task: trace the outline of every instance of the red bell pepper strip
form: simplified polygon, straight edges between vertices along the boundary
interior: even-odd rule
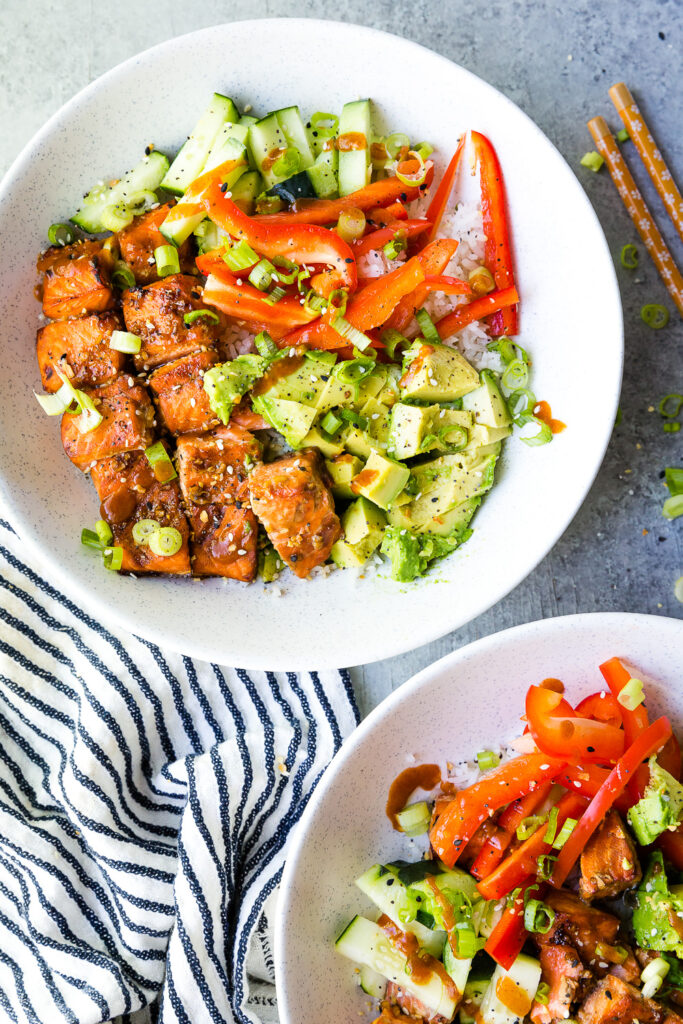
[[[507,849],[516,835],[516,829],[525,818],[533,814],[536,810],[547,798],[552,786],[552,782],[547,782],[509,804],[498,818],[496,833],[486,842],[470,867],[470,873],[479,880],[483,879],[493,872],[502,860]]]
[[[399,200],[384,208],[379,206],[366,211],[366,219],[368,226],[374,228],[385,227],[395,220],[404,220],[408,219],[408,213],[404,206]]]
[[[334,287],[343,287],[350,293],[355,290],[357,282],[356,264],[351,248],[335,232],[308,224],[271,224],[244,214],[221,189],[219,183],[212,183],[203,195],[202,203],[212,219],[235,239],[245,239],[257,253],[268,258],[278,256],[287,258],[299,264],[327,265],[333,269],[333,273],[327,275]]]
[[[432,226],[429,221],[421,219],[400,221],[393,221],[378,230],[365,235],[360,239],[351,245],[356,259],[372,250],[380,250],[384,245],[393,240],[396,235],[407,238],[419,235]]]
[[[282,336],[298,326],[318,317],[317,313],[308,312],[296,297],[286,297],[271,305],[264,300],[262,292],[248,284],[237,285],[235,277],[228,272],[226,267],[226,273],[211,273],[207,280],[203,293],[204,302],[235,318],[267,327],[275,339]]]
[[[617,761],[624,751],[624,735],[623,731],[607,724],[570,715],[557,715],[556,710],[563,700],[560,694],[542,687],[531,685],[527,693],[526,702],[526,716],[534,741],[541,751],[556,756],[574,756],[586,761],[603,762]]]
[[[323,225],[336,223],[343,211],[353,208],[365,211],[377,207],[385,207],[397,201],[410,202],[425,192],[433,179],[434,170],[432,161],[426,161],[427,174],[423,186],[407,186],[394,176],[370,184],[346,196],[331,200],[317,199],[299,201],[297,208],[289,212],[260,215],[254,219],[260,224],[278,226],[290,226],[295,224]],[[406,162],[417,164],[417,160]]]
[[[546,887],[539,887],[535,877],[532,876],[525,880],[521,887],[521,891],[511,906],[506,908],[500,920],[495,926],[486,942],[484,949],[490,956],[506,970],[510,968],[521,951],[528,937],[528,933],[524,927],[524,914],[525,906],[524,897],[530,888],[538,889],[538,895],[540,899]]]
[[[503,175],[495,149],[487,137],[476,131],[471,131],[471,138],[479,168],[482,207],[483,227],[486,236],[485,251],[485,263],[493,275],[499,291],[515,285],[506,208],[506,195]],[[496,336],[518,334],[517,311],[507,307],[491,320],[492,335]]]
[[[469,324],[499,310],[515,304],[520,300],[515,286],[511,286],[476,299],[464,306],[460,307],[440,320],[436,325],[441,337],[446,338],[451,336]]]
[[[463,136],[460,141],[452,158],[444,173],[437,189],[431,201],[427,212],[426,219],[431,221],[433,225],[428,240],[433,241],[438,229],[454,184],[465,143],[466,136]]]
[[[478,883],[477,887],[481,895],[486,899],[499,899],[507,895],[523,882],[529,875],[537,873],[539,857],[551,853],[552,843],[544,842],[549,823],[543,822],[532,835],[519,846],[489,875]],[[568,818],[578,819],[587,807],[587,802],[583,797],[571,792],[564,795],[557,805],[557,835]]]
[[[627,746],[630,746],[648,725],[648,713],[643,703],[634,709],[630,710],[620,705]],[[631,679],[631,675],[618,658],[615,657],[600,665],[600,670],[614,697],[618,698],[619,694]]]
[[[560,852],[551,877],[551,885],[558,887],[562,885],[589,839],[594,833],[617,798],[624,790],[642,762],[661,749],[672,734],[672,728],[668,718],[662,716],[646,729],[629,747],[610,773],[605,783],[593,799]]]
[[[201,202],[203,195],[212,184],[220,185],[235,168],[249,164],[245,156],[239,159],[227,161],[194,179],[176,205],[171,208],[164,221],[164,228],[168,229],[175,223],[197,214],[204,215],[204,210]]]
[[[623,723],[621,708],[613,694],[602,691],[590,695],[582,700],[576,707],[576,713],[579,717],[583,717],[600,721],[618,728]]]
[[[486,773],[480,780],[456,795],[442,815],[437,820],[431,830],[430,837],[433,848],[446,865],[452,867],[478,827],[501,807],[534,789],[536,785],[555,778],[566,765],[566,761],[541,754],[530,754],[515,758]]]
[[[609,778],[609,770],[587,762],[585,765],[577,764],[569,764],[558,777],[556,781],[563,786],[589,799],[593,798]],[[621,813],[626,813],[634,801],[624,792],[615,800],[614,805]]]
[[[427,244],[416,257],[422,266],[426,277],[441,275],[456,252],[458,244],[456,240],[443,238]],[[386,325],[400,331],[405,330],[423,301],[420,294],[415,293],[406,296],[400,300]]]

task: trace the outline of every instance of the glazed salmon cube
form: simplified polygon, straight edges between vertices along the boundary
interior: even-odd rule
[[[122,370],[125,363],[125,354],[109,347],[112,333],[117,330],[123,330],[123,323],[118,313],[111,311],[75,319],[48,323],[38,331],[36,349],[43,387],[48,392],[56,392],[63,383],[56,372],[57,368],[66,375],[77,388],[97,386],[113,378]]]
[[[140,352],[133,357],[138,370],[148,369],[203,349],[212,348],[215,335],[215,326],[209,319],[202,317],[190,325],[185,325],[184,316],[194,310],[204,309],[201,292],[201,287],[195,278],[187,275],[173,275],[148,285],[129,289],[123,294],[123,313],[127,330],[141,338],[142,344]]]
[[[158,279],[158,276],[154,254],[156,248],[168,244],[168,240],[161,234],[160,227],[171,209],[171,204],[164,204],[135,218],[131,224],[117,234],[122,259],[130,266],[138,284],[147,284]],[[193,260],[191,250],[191,243],[189,239],[177,249],[181,273],[189,273],[193,268]]]
[[[199,576],[219,576],[246,582],[252,581],[256,577],[258,524],[251,509],[233,504],[223,505],[211,504],[202,507],[191,506],[188,512],[192,533],[192,572]]]
[[[100,424],[88,433],[81,433],[79,429],[79,416],[65,413],[62,418],[61,432],[64,449],[73,463],[85,472],[94,461],[128,450],[143,449],[150,445],[154,437],[153,425],[155,413],[146,388],[136,383],[132,377],[121,375],[112,382],[96,388],[83,390],[92,399],[103,418]]]
[[[586,845],[580,857],[581,876],[579,886],[580,895],[586,900],[609,898],[637,884],[643,877],[635,847],[617,811],[611,810]]]
[[[170,433],[180,434],[192,431],[205,431],[221,423],[211,408],[208,397],[203,386],[203,373],[218,361],[215,350],[203,350],[165,364],[154,371],[148,379],[149,386],[155,399],[161,420]]]
[[[340,522],[334,510],[334,502],[323,473],[320,456],[316,450],[305,449],[280,458],[271,463],[258,465],[249,475],[249,489],[252,507],[281,558],[299,577],[305,578],[313,568],[325,562],[333,545],[341,533]]]
[[[249,432],[231,424],[200,435],[183,436],[178,439],[177,450],[177,466],[181,489],[186,503],[201,506],[213,503],[226,504],[238,502],[242,505],[249,505],[248,469],[261,460],[261,445]]]
[[[114,305],[114,295],[111,285],[110,274],[114,261],[111,252],[103,247],[103,243],[94,241],[80,241],[68,246],[51,248],[38,259],[38,269],[43,272],[42,293],[43,312],[49,318],[58,320],[106,311]]]
[[[577,1017],[579,1024],[641,1024],[682,1024],[683,1019],[675,1012],[651,999],[645,999],[636,988],[617,978],[610,977],[602,980],[590,993],[579,1010]]]
[[[531,1020],[536,1024],[550,1024],[557,1020],[564,1020],[570,1017],[573,1004],[581,1000],[588,984],[592,979],[592,974],[586,969],[574,948],[563,944],[556,945],[544,943],[540,949],[540,960],[542,971],[542,981],[548,985],[548,998],[545,1004],[534,1002],[530,1014]]]
[[[553,890],[545,898],[545,902],[556,912],[551,930],[536,941],[543,942],[569,941],[593,973],[601,977],[608,972],[617,972],[625,981],[637,981],[640,976],[640,970],[633,954],[626,943],[618,938],[620,923],[616,916],[586,903],[577,896],[565,890]],[[599,946],[609,947],[617,944],[627,950],[627,957],[623,962],[615,966],[599,952]]]

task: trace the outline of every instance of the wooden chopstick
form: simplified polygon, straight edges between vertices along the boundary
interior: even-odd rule
[[[683,199],[670,171],[664,160],[632,95],[623,81],[609,88],[609,94],[669,214],[682,240],[683,238]]]
[[[683,315],[683,277],[677,267],[638,189],[604,118],[596,117],[588,121],[588,127],[595,142],[598,151],[605,161],[621,198],[629,213],[640,236],[682,317]]]

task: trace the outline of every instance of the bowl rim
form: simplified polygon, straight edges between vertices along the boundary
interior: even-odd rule
[[[672,634],[679,632],[683,641],[683,619],[644,613],[620,612],[587,612],[530,621],[484,636],[449,653],[417,672],[386,697],[365,717],[344,742],[324,771],[289,839],[289,849],[281,878],[274,925],[274,954],[276,989],[284,1024],[288,1024],[285,994],[287,990],[283,953],[286,945],[286,924],[298,861],[306,845],[309,831],[328,790],[380,723],[390,717],[398,706],[410,701],[415,695],[463,662],[484,656],[490,651],[527,634],[535,634],[539,643],[550,634],[575,627],[579,629],[597,625],[606,632],[613,626],[631,624],[635,631],[638,626]]]
[[[448,67],[454,67],[479,88],[494,94],[503,107],[508,107],[525,120],[530,131],[545,145],[551,148],[576,180],[586,215],[594,222],[605,259],[606,277],[611,286],[609,297],[619,312],[615,341],[618,364],[613,382],[614,392],[605,398],[604,407],[613,414],[604,421],[606,425],[613,422],[618,407],[624,363],[624,335],[622,307],[618,280],[606,237],[591,202],[573,170],[555,145],[528,114],[505,94],[470,70],[410,38],[368,26],[330,19],[277,17],[226,21],[171,37],[125,59],[90,82],[63,104],[25,144],[0,181],[0,206],[5,202],[6,194],[21,177],[34,151],[53,134],[56,127],[83,103],[104,90],[110,81],[133,73],[135,66],[153,60],[156,54],[182,46],[186,40],[228,30],[236,25],[261,31],[271,25],[275,30],[282,25],[308,32],[333,29],[350,37],[361,35],[420,50],[431,60]],[[216,655],[211,636],[177,639],[160,624],[135,622],[127,614],[125,600],[113,603],[65,571],[64,559],[40,542],[25,515],[15,506],[12,493],[0,474],[0,497],[6,514],[44,576],[73,601],[88,609],[104,623],[142,636],[152,643],[203,660],[221,660],[223,655]],[[600,469],[611,437],[611,429],[606,426],[603,436],[595,440],[586,460],[582,486],[572,504],[558,511],[550,540],[516,576],[468,607],[465,615],[444,629],[441,623],[422,629],[418,646],[422,647],[463,626],[497,604],[531,574],[559,541],[585,502]],[[354,657],[352,644],[343,663],[334,655],[329,660],[319,651],[312,663],[303,649],[300,658],[283,663],[271,652],[243,657],[236,653],[233,660],[248,669],[325,670],[372,662],[400,655],[414,648],[411,638],[407,636],[402,643],[386,638],[381,647],[376,644],[372,652],[363,651],[361,658]]]

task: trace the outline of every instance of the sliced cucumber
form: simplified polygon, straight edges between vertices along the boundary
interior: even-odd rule
[[[362,188],[369,184],[371,171],[370,146],[372,136],[370,100],[358,100],[344,105],[340,118],[338,141],[341,145],[339,151],[338,175],[339,179],[339,194],[343,196]],[[342,136],[353,136],[354,144],[364,142],[359,148],[344,150]]]
[[[233,124],[226,124],[220,131],[209,153],[201,173],[211,170],[228,160],[244,158],[246,168],[248,160],[247,156],[246,143],[248,135],[248,130],[242,126]]]
[[[197,204],[193,202],[183,203],[182,198],[178,205],[172,208],[160,228],[161,233],[172,243],[177,246],[181,245],[195,230],[204,219],[207,213],[202,209],[197,213]],[[231,189],[247,169],[246,148],[234,138],[228,138],[224,142],[220,151],[211,154],[210,161],[217,161],[204,169],[210,170],[229,160],[239,161],[243,158],[242,162],[237,164],[230,172],[222,175],[223,182]]]
[[[470,977],[466,984],[463,997],[463,1005],[460,1006],[459,1014],[460,1024],[475,1024],[476,1018],[471,1016],[467,1011],[472,1007],[480,1007],[485,994],[490,982],[490,977],[480,977],[474,978]]]
[[[338,153],[334,147],[321,152],[313,164],[306,171],[315,192],[318,198],[336,198],[339,194],[338,171]]]
[[[438,929],[430,929],[417,920],[421,902],[420,894],[413,894],[401,882],[395,872],[382,865],[376,864],[355,881],[359,889],[388,917],[402,930],[414,934],[421,946],[434,956],[440,957],[446,932]]]
[[[386,996],[387,981],[382,975],[366,965],[363,965],[360,970],[360,986],[366,994],[381,1001]]]
[[[455,1012],[456,1002],[450,995],[440,976],[430,971],[425,980],[418,981],[410,974],[407,958],[391,942],[388,936],[379,925],[358,915],[349,924],[335,944],[337,951],[352,961],[370,968],[387,979],[399,985],[418,999],[433,1012],[451,1020]],[[420,978],[424,977],[421,970]]]
[[[199,175],[205,164],[210,151],[222,126],[227,122],[236,122],[239,118],[239,113],[232,99],[214,92],[211,102],[198,121],[187,140],[181,148],[162,182],[162,187],[177,195],[183,194],[191,182]]]
[[[478,1019],[483,1024],[515,1024],[527,1014],[531,1006],[541,978],[541,968],[539,960],[520,953],[508,971],[497,964],[481,1004]]]
[[[498,901],[494,900],[487,901],[481,900],[473,906],[473,910],[472,914],[474,927],[478,935],[488,938],[496,925],[503,915],[505,907],[505,900]]]
[[[466,959],[456,958],[453,954],[449,940],[447,938],[444,944],[442,958],[444,967],[447,972],[453,981],[458,991],[461,995],[464,993],[471,967],[472,959]]]
[[[203,254],[216,248],[231,237],[225,231],[208,219],[205,219],[196,227],[193,233],[196,239],[198,251]]]
[[[470,900],[479,900],[480,896],[477,889],[477,882],[469,873],[458,868],[443,870],[434,876],[434,881],[439,889],[446,895],[453,891],[463,893]],[[424,879],[411,884],[411,890],[418,891],[425,897],[428,904],[433,901],[434,893],[428,880]]]
[[[116,218],[118,229],[131,222],[136,212],[132,205],[142,193],[155,191],[160,185],[169,167],[168,158],[158,151],[154,150],[143,158],[138,165],[128,172],[114,185],[110,187],[103,184],[95,186],[83,200],[79,209],[71,220],[85,231],[95,233],[112,229],[107,225],[113,223],[112,217]]]
[[[301,169],[304,170],[314,164],[314,156],[311,150],[307,133],[298,106],[292,106],[275,111],[278,122],[289,146],[297,150],[301,159]]]
[[[264,184],[260,174],[256,171],[250,170],[241,175],[236,184],[231,189],[233,201],[243,210],[248,213],[252,212],[253,206],[256,199],[262,192]]]
[[[255,168],[260,171],[268,188],[292,175],[291,172],[281,175],[274,172],[272,168],[279,155],[283,155],[288,148],[288,142],[281,128],[276,113],[272,113],[249,127],[249,134],[248,145]]]
[[[252,125],[257,123],[258,118],[248,115],[242,115],[239,120],[239,125],[245,126],[248,128]]]

